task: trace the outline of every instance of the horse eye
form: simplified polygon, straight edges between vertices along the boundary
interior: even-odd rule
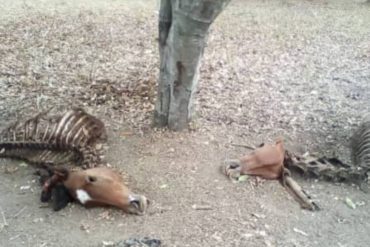
[[[91,182],[96,182],[97,180],[97,178],[93,176],[88,176],[88,181]]]

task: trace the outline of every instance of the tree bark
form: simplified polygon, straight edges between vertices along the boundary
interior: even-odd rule
[[[159,42],[160,64],[160,73],[157,100],[154,113],[154,125],[161,127],[167,126],[173,130],[181,130],[187,127],[190,120],[193,114],[193,102],[194,94],[198,81],[199,68],[205,45],[209,28],[212,23],[231,0],[161,0],[159,23]]]

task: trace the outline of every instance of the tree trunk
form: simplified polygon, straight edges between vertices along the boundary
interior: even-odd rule
[[[159,23],[159,42],[160,64],[160,73],[157,100],[154,113],[154,124],[161,127],[166,126],[173,130],[181,130],[186,128],[193,114],[193,97],[197,85],[200,62],[204,49],[209,28],[212,23],[231,0],[161,0]]]

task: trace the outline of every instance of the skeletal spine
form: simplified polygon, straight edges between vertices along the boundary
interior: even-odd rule
[[[351,140],[352,165],[345,164],[336,158],[329,158],[323,157],[319,158],[307,157],[303,158],[301,157],[297,157],[290,153],[286,153],[285,165],[290,169],[297,171],[306,177],[317,178],[323,180],[334,182],[341,182],[354,183],[363,186],[369,181],[370,161],[370,121],[365,121],[355,132],[352,137]]]

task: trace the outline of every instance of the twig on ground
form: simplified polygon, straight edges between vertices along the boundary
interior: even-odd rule
[[[21,235],[22,237],[22,234],[18,234],[8,239],[11,241],[18,239]]]
[[[18,76],[22,76],[26,74],[25,72],[16,73],[6,72],[0,72],[1,77],[2,76],[13,77]]]
[[[192,208],[196,210],[211,210],[214,209],[210,206],[208,205],[198,205],[194,204],[193,206],[192,204]]]
[[[25,206],[20,210],[14,215],[13,214],[13,218],[15,218],[19,216],[27,207]]]
[[[299,229],[295,228],[293,228],[293,231],[300,234],[304,236],[308,236],[309,235],[305,232]]]
[[[0,208],[1,213],[3,220],[3,222],[0,226],[0,233],[5,227],[9,226],[8,222],[7,221],[3,210],[1,206]]]
[[[243,144],[232,143],[229,145],[233,146],[246,148],[252,150],[256,149],[256,147],[254,146]]]

